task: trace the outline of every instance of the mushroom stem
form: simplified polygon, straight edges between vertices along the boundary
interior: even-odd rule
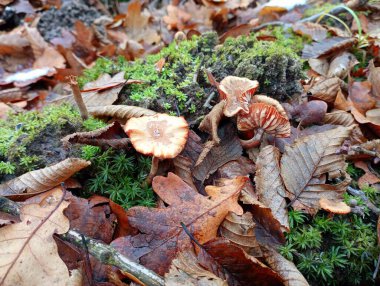
[[[157,173],[158,169],[159,162],[159,158],[154,156],[153,155],[152,160],[150,172],[146,180],[147,185],[150,186],[151,184],[153,179]]]
[[[76,104],[77,103],[82,119],[84,120],[88,119],[88,112],[85,104],[82,97],[78,83],[75,76],[69,76],[69,83],[71,87]]]
[[[240,142],[243,148],[246,149],[254,148],[259,146],[261,142],[262,136],[263,138],[264,130],[261,128],[260,127],[252,138],[248,140],[244,140],[240,139]]]

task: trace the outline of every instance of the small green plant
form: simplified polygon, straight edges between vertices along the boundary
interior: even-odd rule
[[[97,193],[109,196],[111,200],[119,204],[126,209],[136,205],[146,206],[150,207],[155,205],[155,198],[152,189],[144,184],[146,178],[150,169],[151,158],[147,158],[129,151],[109,149],[101,152],[100,148],[92,146],[82,146],[82,158],[92,161],[92,165],[89,170],[81,173],[80,176],[86,177],[87,181],[84,187],[85,191],[89,194]]]
[[[0,161],[0,174],[7,175],[13,174],[15,172],[16,168],[16,167],[9,162]]]
[[[279,248],[280,253],[288,259],[293,261],[297,267],[305,276],[312,285],[365,285],[375,285],[372,276],[377,260],[380,251],[377,245],[376,223],[368,213],[363,217],[353,214],[330,217],[322,211],[315,216],[311,217],[299,211],[289,210],[289,219],[291,227],[291,232],[287,234],[287,243],[283,246]],[[369,193],[374,193],[371,189]]]

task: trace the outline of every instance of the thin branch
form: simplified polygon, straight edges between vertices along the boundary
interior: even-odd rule
[[[73,94],[76,103],[77,103],[82,119],[85,120],[89,118],[87,108],[83,100],[78,83],[76,77],[72,76],[69,76],[68,78]]]
[[[88,250],[88,252],[96,258],[101,262],[105,264],[114,266],[125,272],[129,273],[138,280],[148,286],[163,286],[164,282],[163,278],[152,271],[139,264],[132,261],[123,255],[118,252],[111,246],[85,236],[73,230],[69,230],[66,234],[59,235],[62,239],[80,248],[84,248],[82,237],[84,237]]]
[[[367,207],[377,215],[380,215],[380,209],[375,206],[368,198],[363,191],[356,189],[355,189],[350,186],[349,185],[347,189],[348,193],[349,193],[354,196],[359,197],[364,201]]]

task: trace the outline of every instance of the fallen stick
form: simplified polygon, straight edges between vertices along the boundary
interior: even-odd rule
[[[132,277],[148,286],[163,286],[164,282],[163,278],[152,271],[139,264],[132,261],[117,251],[111,246],[105,244],[101,242],[85,236],[73,230],[69,230],[68,232],[59,236],[64,240],[80,248],[84,248],[85,247],[83,242],[84,240],[89,253],[100,261],[105,264],[114,266],[120,269],[121,271],[126,272],[132,276]]]
[[[368,198],[363,191],[355,189],[350,186],[348,186],[347,190],[351,195],[359,197],[363,200],[368,208],[375,213],[375,214],[380,215],[380,209],[375,206]]]

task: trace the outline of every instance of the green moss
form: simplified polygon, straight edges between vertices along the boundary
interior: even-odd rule
[[[185,116],[193,119],[210,111],[203,106],[208,95],[216,89],[208,83],[204,70],[209,68],[219,80],[228,75],[246,76],[252,79],[258,79],[261,86],[260,92],[267,92],[271,95],[287,96],[294,92],[300,91],[298,80],[302,77],[301,64],[297,52],[301,50],[304,40],[290,32],[285,32],[277,27],[270,32],[279,39],[275,42],[258,41],[255,35],[227,40],[222,47],[218,46],[218,35],[212,32],[206,33],[200,37],[195,37],[191,40],[178,43],[174,42],[155,55],[149,55],[144,59],[139,59],[131,63],[121,58],[114,62],[103,58],[99,59],[93,68],[86,70],[80,80],[81,84],[94,80],[103,73],[113,74],[124,70],[126,79],[139,79],[147,82],[143,84],[133,84],[126,87],[121,94],[118,104],[127,104],[140,106],[153,109],[160,112],[166,112]],[[155,64],[164,57],[165,63],[161,71],[157,71]],[[217,98],[211,103],[216,103]]]
[[[115,202],[125,208],[129,208],[136,205],[151,206],[155,206],[155,198],[152,189],[144,184],[146,178],[150,169],[151,158],[142,156],[133,152],[120,150],[109,149],[105,151],[100,150],[100,148],[92,146],[82,146],[82,158],[92,162],[92,166],[79,174],[79,178],[85,178],[84,192],[89,195],[96,193],[108,196]]]
[[[367,214],[363,217],[353,214],[341,216],[328,217],[325,213],[319,212],[315,217],[311,217],[300,212],[291,210],[289,213],[289,218],[292,226],[291,231],[287,236],[287,244],[280,248],[280,251],[287,259],[292,260],[312,285],[375,285],[372,275],[375,267],[380,250],[377,245],[376,224],[376,219]]]

